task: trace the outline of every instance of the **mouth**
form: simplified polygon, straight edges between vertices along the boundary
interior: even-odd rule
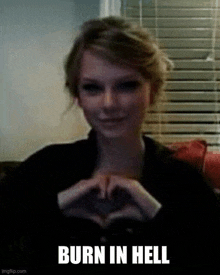
[[[126,119],[124,118],[110,118],[106,119],[102,119],[101,121],[101,123],[104,127],[111,128],[115,128],[113,129],[120,127],[124,121]]]
[[[110,123],[114,124],[115,123],[119,123],[123,121],[124,121],[125,118],[123,117],[121,118],[111,118],[101,119],[99,120],[103,123],[109,124],[107,123],[111,124]]]

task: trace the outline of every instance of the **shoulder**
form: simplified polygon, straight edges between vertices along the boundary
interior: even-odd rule
[[[26,159],[22,164],[21,167],[25,166],[26,167],[33,166],[41,168],[46,167],[52,166],[55,167],[58,165],[65,164],[69,162],[73,164],[86,156],[89,152],[93,150],[91,142],[87,139],[83,139],[75,142],[67,143],[52,144],[48,145],[37,151]]]
[[[78,154],[82,153],[86,150],[87,150],[89,146],[88,141],[87,139],[79,140],[75,142],[71,143],[64,143],[52,144],[48,145],[37,151],[25,160],[26,161],[34,160],[38,160],[38,159],[42,160],[50,158],[67,158],[70,154],[72,157],[72,154]]]
[[[186,161],[181,159],[177,158],[171,149],[155,141],[148,137],[144,137],[147,150],[149,151],[149,156],[146,161],[147,165],[146,170],[151,170],[151,176],[153,183],[152,189],[158,189],[158,194],[161,194],[160,190],[164,190],[164,197],[166,192],[174,194],[183,196],[183,194],[191,195],[189,194],[194,194],[203,193],[210,194],[211,197],[214,196],[214,193],[210,186],[209,186],[202,173],[192,165]]]
[[[203,215],[208,225],[214,224],[220,228],[220,220],[219,222],[220,208],[219,203],[213,189],[208,183],[201,172],[187,162],[176,158],[170,149],[160,144],[153,140],[148,140],[148,144],[151,145],[151,153],[150,160],[148,163],[150,168],[147,167],[145,173],[145,179],[146,181],[145,186],[153,196],[159,200],[164,206],[179,215],[180,211],[187,220],[191,218],[197,220],[197,215]]]
[[[171,170],[173,174],[177,172],[178,174],[182,172],[184,173],[187,171],[197,175],[200,174],[201,176],[200,169],[196,169],[195,166],[190,163],[190,162],[183,158],[176,156],[176,152],[169,147],[165,146],[154,140],[148,137],[144,136],[145,143],[147,150],[146,154],[149,154],[149,158],[150,157],[152,162],[154,162],[154,166],[156,164],[157,168],[163,168],[163,166],[165,170],[170,171]]]
[[[155,172],[157,169],[159,175],[170,173],[174,174],[175,172],[180,170],[181,171],[185,169],[190,169],[190,166],[186,163],[175,158],[173,154],[172,150],[158,142],[147,136],[144,136],[145,148],[145,162],[150,169]]]
[[[47,188],[53,190],[53,188],[56,193],[61,187],[61,189],[69,186],[69,184],[73,184],[75,180],[78,180],[87,173],[89,173],[89,169],[85,169],[90,166],[93,161],[95,157],[95,150],[92,143],[89,139],[84,139],[72,143],[60,144],[52,144],[44,147],[36,152],[30,156],[24,161],[21,164],[11,175],[3,181],[12,185],[25,186],[29,189],[29,186],[41,186],[45,189]]]

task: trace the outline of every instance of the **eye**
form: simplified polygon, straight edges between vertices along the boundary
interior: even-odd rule
[[[129,91],[127,92],[132,92],[136,90],[138,87],[139,89],[140,84],[139,81],[127,81],[125,82],[120,83],[117,85],[117,89],[123,92],[123,91],[125,92]]]
[[[83,90],[92,95],[94,94],[94,95],[102,91],[102,87],[98,86],[100,85],[94,84],[86,84],[82,85],[82,90]]]

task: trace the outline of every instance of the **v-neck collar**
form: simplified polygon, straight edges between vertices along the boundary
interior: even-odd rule
[[[144,186],[146,183],[146,179],[153,176],[152,175],[152,174],[157,173],[157,168],[158,162],[162,161],[163,159],[168,157],[171,153],[171,151],[167,148],[149,137],[143,134],[143,138],[145,147],[143,166],[140,181]],[[93,129],[89,132],[88,136],[89,150],[90,159],[94,161],[89,161],[90,165],[89,163],[87,178],[91,177],[97,164],[98,158],[98,147],[97,142],[96,133]]]

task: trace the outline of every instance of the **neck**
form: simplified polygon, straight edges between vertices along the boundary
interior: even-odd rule
[[[120,138],[107,138],[97,134],[98,147],[99,151],[99,160],[97,170],[105,173],[118,174],[135,178],[139,178],[142,170],[142,166],[144,153],[144,142],[141,134],[137,135]]]

